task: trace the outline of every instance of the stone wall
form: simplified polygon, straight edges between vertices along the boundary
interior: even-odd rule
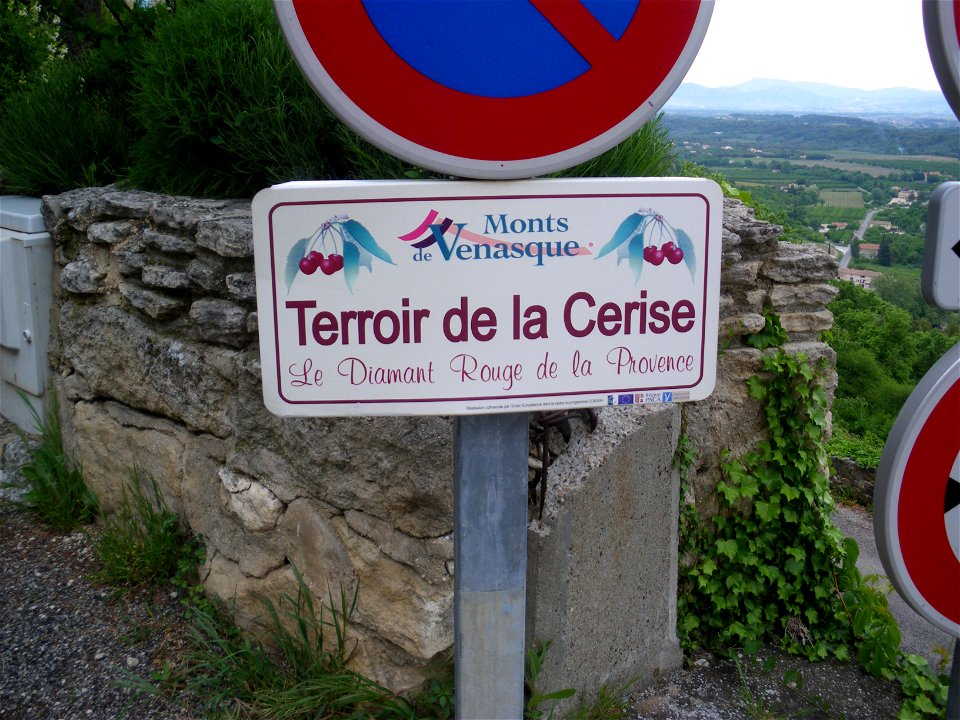
[[[56,243],[57,291],[51,358],[67,441],[106,508],[114,507],[135,463],[152,475],[186,527],[206,540],[205,588],[231,605],[241,625],[254,626],[263,609],[256,596],[296,592],[295,566],[318,598],[360,586],[353,633],[357,641],[356,666],[398,690],[416,685],[446,659],[453,638],[452,441],[448,418],[279,419],[266,411],[261,399],[249,202],[208,201],[96,187],[44,198],[44,220]],[[528,631],[531,641],[553,640],[542,686],[593,688],[668,671],[681,660],[675,632],[676,526],[679,479],[670,462],[681,430],[694,440],[697,450],[690,497],[705,515],[712,510],[722,448],[737,454],[754,444],[761,430],[759,413],[743,381],[757,371],[761,352],[743,346],[744,336],[763,327],[762,309],[769,304],[779,313],[794,350],[833,358],[816,336],[832,322],[824,306],[836,291],[824,282],[836,274],[831,255],[778,242],[779,228],[756,221],[743,205],[725,202],[719,374],[715,395],[702,403],[603,410],[594,434],[579,426],[552,471],[544,517],[530,526]]]

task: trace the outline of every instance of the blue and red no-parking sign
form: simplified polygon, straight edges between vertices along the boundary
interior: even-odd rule
[[[663,105],[682,80],[703,41],[714,0],[430,0],[275,0],[278,18],[301,69],[325,102],[351,127],[389,152],[422,166],[450,174],[482,178],[530,177],[568,167],[600,154],[638,129]]]
[[[920,614],[937,627],[960,639],[960,347],[960,343],[945,354],[927,373],[905,403],[889,435],[878,470],[874,498],[874,529],[880,557],[888,576],[902,597]]]

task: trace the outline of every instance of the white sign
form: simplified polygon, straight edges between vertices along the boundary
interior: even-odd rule
[[[377,181],[294,182],[264,190],[253,201],[253,214],[261,358],[265,404],[275,414],[305,416],[493,413],[703,399],[715,385],[720,266],[722,194],[715,182],[697,179],[616,179],[612,180],[537,180],[506,183]]]

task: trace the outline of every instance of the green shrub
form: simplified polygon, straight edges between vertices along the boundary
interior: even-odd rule
[[[0,98],[5,98],[25,87],[53,57],[56,52],[54,45],[55,33],[49,26],[41,22],[38,4],[32,0],[0,0]]]
[[[614,147],[598,156],[576,166],[556,173],[557,177],[657,177],[666,175],[673,166],[676,159],[674,146],[669,137],[669,131],[663,123],[661,113],[650,120],[638,131]]]
[[[64,450],[60,425],[55,410],[57,404],[55,397],[51,396],[49,411],[42,420],[34,411],[34,418],[41,441],[31,447],[29,461],[20,469],[27,489],[22,499],[23,505],[33,512],[42,522],[58,530],[71,530],[90,523],[94,520],[98,506],[97,498],[86,486],[81,468]]]
[[[113,586],[128,588],[174,581],[194,567],[200,554],[198,541],[187,537],[181,529],[176,515],[169,510],[154,478],[146,476],[136,467],[124,489],[119,510],[105,518],[105,527],[95,544],[95,553],[103,565],[94,577],[99,581]],[[151,489],[150,496],[144,488],[148,485]]]
[[[332,176],[341,170],[338,147],[332,136],[338,124],[309,87],[290,55],[269,0],[208,0],[160,18],[153,41],[147,44],[136,72],[133,105],[145,132],[136,146],[128,180],[137,187],[170,193],[210,196],[250,196],[271,184],[293,179],[318,179]]]
[[[123,101],[105,87],[104,68],[87,57],[51,62],[44,75],[11,96],[0,107],[0,170],[6,190],[31,195],[60,192],[76,187],[112,183],[127,164],[131,132],[126,116]]]

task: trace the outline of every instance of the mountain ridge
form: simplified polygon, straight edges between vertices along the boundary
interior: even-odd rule
[[[744,113],[812,113],[866,115],[893,115],[955,117],[941,92],[901,87],[867,90],[837,86],[825,83],[786,81],[763,78],[756,78],[739,84],[715,88],[687,82],[682,83],[664,107],[667,112],[689,112],[734,111]]]

